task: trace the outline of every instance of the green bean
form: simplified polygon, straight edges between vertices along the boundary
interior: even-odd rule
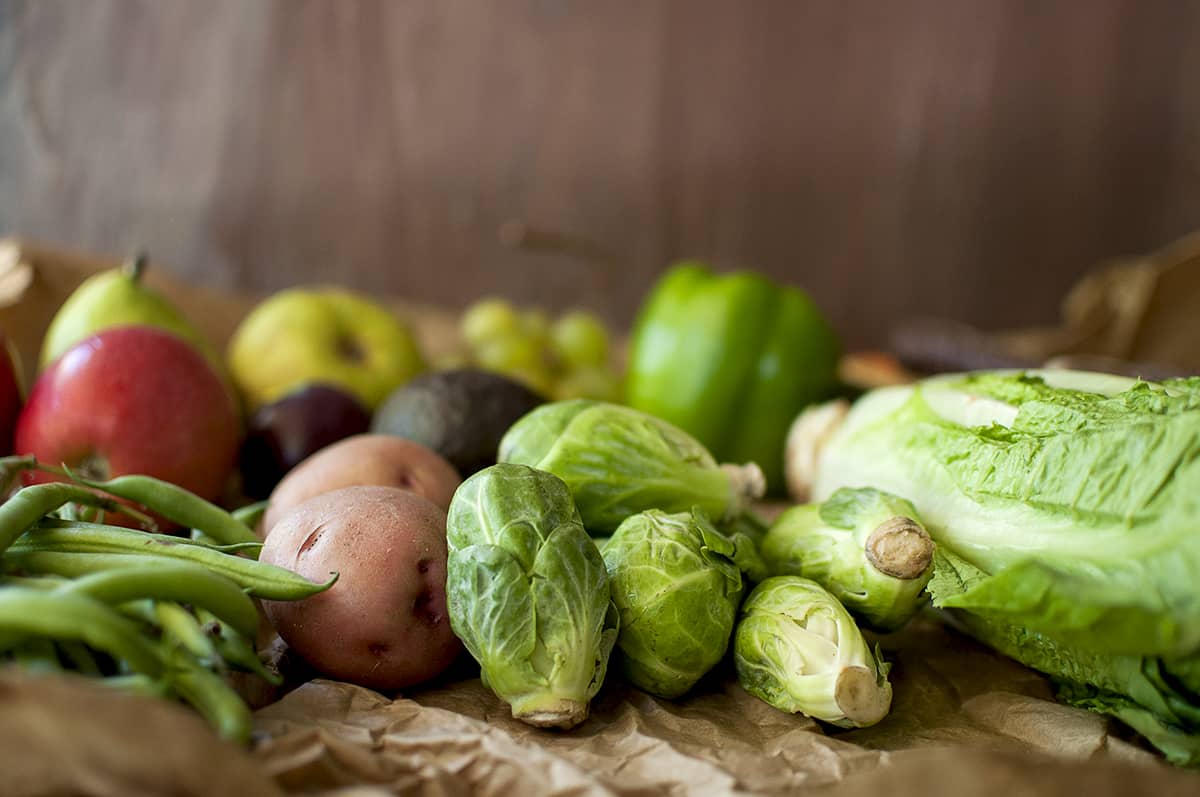
[[[14,659],[18,666],[31,673],[56,673],[62,670],[61,663],[51,640],[39,637],[22,639],[13,649]]]
[[[212,639],[217,650],[223,660],[234,667],[257,675],[274,686],[281,686],[284,680],[280,674],[269,669],[259,657],[253,641],[254,637],[242,635],[215,616],[203,609],[197,609],[197,617]]]
[[[184,561],[161,563],[152,568],[139,566],[93,573],[66,583],[60,590],[89,596],[111,606],[145,598],[182,603],[205,607],[243,633],[254,635],[258,625],[258,615],[252,599],[232,580],[205,567]]]
[[[7,495],[11,490],[17,479],[23,471],[34,469],[37,465],[36,458],[31,455],[19,455],[0,458],[0,497]]]
[[[154,677],[162,673],[163,663],[159,652],[144,638],[135,624],[112,609],[89,597],[55,591],[49,592],[19,587],[0,588],[0,633],[46,637],[57,640],[78,640],[97,650],[103,651],[128,664],[134,670]]]
[[[249,741],[252,730],[252,718],[250,710],[242,699],[221,677],[206,670],[193,661],[181,662],[182,670],[172,674],[170,685],[181,697],[203,715],[222,737],[243,744]]]
[[[199,529],[220,543],[227,544],[259,541],[251,528],[220,507],[175,484],[146,475],[124,475],[105,481],[94,481],[71,475],[78,483],[136,503],[183,527]]]
[[[72,669],[85,675],[96,676],[101,675],[101,669],[95,657],[87,646],[77,641],[69,640],[63,640],[58,643],[58,648],[62,655],[59,657],[65,659]]]
[[[96,679],[97,683],[107,687],[155,698],[164,698],[169,696],[169,691],[164,681],[139,674],[126,674],[128,675],[109,676]]]
[[[121,475],[106,481],[87,479],[64,467],[56,467],[38,462],[31,456],[0,457],[0,475],[35,469],[68,479],[75,483],[137,504],[183,527],[200,529],[220,543],[254,542],[258,540],[252,528],[221,508],[186,489],[170,482],[146,475]],[[149,520],[144,514],[138,513],[139,517]],[[129,511],[125,508],[115,511]]]
[[[192,529],[187,538],[196,543],[211,547],[217,547],[218,543],[212,538],[197,529]]]
[[[50,575],[42,576],[19,576],[4,574],[0,579],[0,587],[7,586],[17,586],[45,590],[52,590],[70,583],[70,579],[59,576]]]
[[[154,628],[158,629],[158,624],[154,609],[155,604],[153,600],[147,599],[142,599],[124,603],[117,608],[120,613]]]
[[[263,517],[269,505],[269,501],[263,500],[236,509],[231,512],[233,516],[249,528],[254,529]]]
[[[76,524],[39,529],[5,551],[2,561],[7,570],[16,570],[26,574],[52,574],[70,577],[131,565],[154,567],[165,560],[183,560],[203,566],[233,581],[253,596],[273,600],[298,600],[328,589],[338,580],[335,573],[325,583],[314,583],[295,573],[280,567],[224,553],[189,541],[113,527]],[[70,554],[100,557],[94,562],[62,557]]]
[[[25,487],[0,505],[0,554],[46,515],[70,503],[79,503],[96,506],[113,511],[121,511],[121,505],[114,500],[105,498],[83,487],[59,482],[52,482]]]
[[[167,601],[160,601],[154,603],[154,615],[157,623],[163,630],[164,639],[175,643],[184,651],[199,661],[212,663],[219,669],[223,669],[223,663],[212,640],[202,627],[195,616],[178,604]]]
[[[228,554],[252,553],[256,559],[264,543],[258,540],[227,544],[222,544],[210,539],[197,538],[205,535],[177,536],[143,531],[115,525],[48,517],[37,522],[36,529],[55,529],[92,530],[131,534],[127,540],[140,540],[148,545],[163,542],[197,546]]]

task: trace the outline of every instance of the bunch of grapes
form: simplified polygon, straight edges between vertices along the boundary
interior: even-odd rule
[[[461,319],[461,333],[466,349],[449,365],[472,366],[494,371],[520,382],[550,399],[589,398],[610,401],[620,401],[622,393],[620,374],[611,364],[608,330],[600,320],[588,312],[576,310],[565,313],[553,320],[541,309],[519,309],[500,298],[486,298],[470,306]]]

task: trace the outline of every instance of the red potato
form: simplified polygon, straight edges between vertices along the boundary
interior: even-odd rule
[[[445,590],[447,566],[446,513],[423,497],[396,487],[355,486],[324,493],[300,504],[279,520],[264,544],[259,560],[292,570],[315,581],[323,581],[334,571],[340,576],[331,589],[298,602],[262,602],[268,618],[290,649],[314,667],[330,676],[371,688],[391,691],[431,679],[450,665],[463,648],[449,626]]]
[[[444,515],[461,480],[453,466],[432,450],[412,441],[388,435],[362,434],[347,438],[322,449],[307,458],[289,472],[272,491],[261,528],[268,535],[276,523],[293,508],[315,496],[345,487],[370,485],[401,488],[426,498],[441,508]]]

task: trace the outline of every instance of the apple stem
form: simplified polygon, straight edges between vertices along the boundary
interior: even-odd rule
[[[123,269],[132,281],[136,283],[140,282],[148,263],[148,253],[144,250],[138,250],[123,264]]]

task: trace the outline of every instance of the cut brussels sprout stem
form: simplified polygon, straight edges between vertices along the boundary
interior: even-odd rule
[[[730,485],[735,497],[734,505],[729,513],[730,517],[735,516],[748,507],[755,501],[763,497],[766,490],[766,481],[764,473],[758,465],[752,462],[743,465],[727,464],[720,465],[720,469],[730,477]]]
[[[931,564],[934,551],[934,543],[926,531],[915,520],[905,517],[892,517],[878,526],[867,539],[865,550],[868,561],[877,570],[886,575],[905,580],[911,580],[922,576]]]
[[[513,717],[536,727],[547,728],[571,729],[588,718],[588,704],[565,699],[557,702],[554,706],[528,712],[521,712],[514,706]]]
[[[887,714],[890,707],[890,694],[879,686],[875,673],[866,667],[852,666],[844,669],[838,674],[834,692],[835,701],[846,718],[861,726],[868,726],[877,723]]]

